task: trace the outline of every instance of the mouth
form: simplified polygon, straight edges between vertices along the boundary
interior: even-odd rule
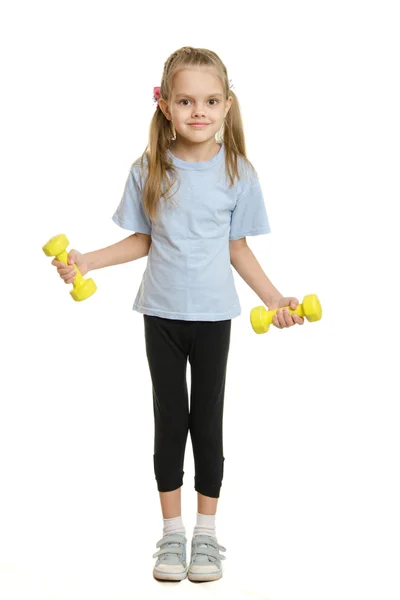
[[[193,123],[188,125],[194,128],[204,128],[208,126],[210,124],[206,123]]]

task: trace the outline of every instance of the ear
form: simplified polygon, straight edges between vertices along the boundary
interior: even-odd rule
[[[162,98],[159,99],[159,104],[160,108],[165,116],[168,120],[171,120],[171,116],[169,111],[167,102]]]
[[[233,97],[231,96],[230,95],[227,101],[227,104],[225,114],[225,118],[227,114],[228,113],[233,101]]]

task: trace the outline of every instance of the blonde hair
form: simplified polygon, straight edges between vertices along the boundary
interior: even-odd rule
[[[173,76],[178,70],[188,66],[197,66],[214,67],[217,75],[221,81],[226,101],[231,95],[233,100],[223,125],[223,140],[225,152],[225,168],[230,180],[230,185],[234,186],[235,176],[240,180],[238,161],[239,156],[255,172],[254,167],[246,157],[245,140],[239,104],[236,94],[230,89],[227,71],[225,66],[217,54],[211,50],[186,46],[179,49],[171,54],[165,63],[160,88],[160,97],[168,102],[171,97]],[[166,201],[170,198],[169,192],[177,180],[177,173],[172,161],[166,154],[171,144],[171,131],[170,122],[158,106],[150,123],[149,141],[140,159],[142,170],[144,159],[147,159],[147,176],[143,191],[143,200],[144,210],[151,219],[155,221],[157,216],[159,204],[163,196]]]

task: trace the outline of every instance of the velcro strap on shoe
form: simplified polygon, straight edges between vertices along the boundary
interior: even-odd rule
[[[154,554],[153,553],[153,558],[164,555],[168,554],[179,555],[179,556],[183,553],[182,547],[170,546],[171,547],[167,547],[163,548]]]
[[[180,534],[167,534],[167,535],[157,542],[156,547],[159,547],[167,543],[180,543],[178,544],[186,543],[187,541],[186,537]]]
[[[214,546],[200,547],[197,544],[193,552],[193,555],[198,554],[204,555],[215,558],[225,560],[225,556],[219,554],[218,550]]]
[[[224,551],[226,551],[226,548],[221,545],[217,542],[216,538],[203,534],[197,534],[193,539],[195,545],[200,544],[207,544],[212,546],[217,549]]]

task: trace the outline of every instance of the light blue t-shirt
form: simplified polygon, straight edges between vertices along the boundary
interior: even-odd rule
[[[240,182],[237,178],[233,187],[229,188],[229,178],[225,171],[225,154],[223,141],[218,152],[211,160],[200,162],[190,162],[179,159],[168,150],[168,155],[177,170],[179,178],[174,196],[166,201],[162,198],[156,222],[152,221],[144,212],[142,191],[145,182],[139,158],[131,166],[121,201],[112,218],[114,222],[124,229],[151,235],[152,240],[143,277],[132,308],[140,313],[167,318],[183,320],[215,321],[233,319],[241,314],[241,307],[235,286],[230,258],[229,241],[249,236],[270,233],[270,228],[259,180],[242,158],[238,159]]]

